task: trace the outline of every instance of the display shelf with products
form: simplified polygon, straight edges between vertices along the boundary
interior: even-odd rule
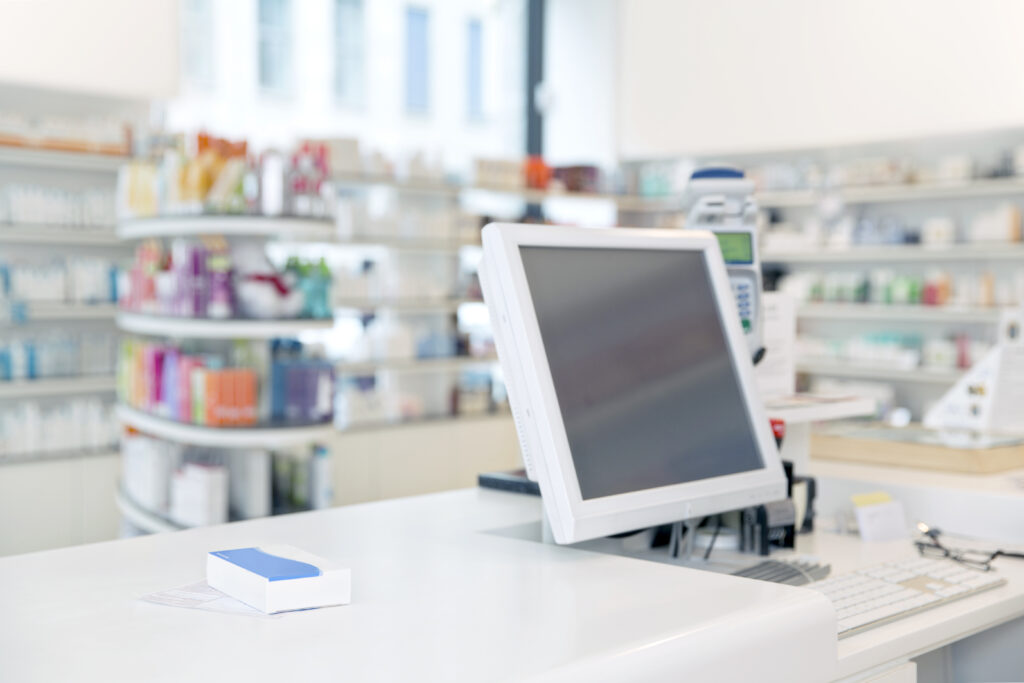
[[[797,345],[796,365],[812,386],[872,386],[887,392],[889,405],[910,407],[916,418],[992,345],[1004,312],[1024,304],[1024,224],[1020,197],[1024,191],[1024,153],[1018,129],[983,135],[937,136],[933,139],[882,141],[832,149],[779,151],[746,159],[745,167],[759,187],[757,198],[765,219],[760,237],[766,280],[795,299],[800,339],[831,340],[823,344]],[[875,344],[884,338],[895,340],[892,344]]]
[[[58,397],[38,397],[31,400],[0,401],[0,458],[70,452],[80,450],[105,449],[117,441],[117,434],[109,392],[91,392],[79,395],[66,395]]]
[[[130,135],[121,114],[91,114],[77,117],[16,110],[22,100],[14,96],[0,108],[0,422],[0,461],[30,464],[42,460],[65,459],[93,453],[108,454],[118,439],[113,412],[116,269],[126,250],[113,233],[116,220],[116,172],[127,157]]]

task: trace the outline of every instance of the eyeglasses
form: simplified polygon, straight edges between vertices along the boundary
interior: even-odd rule
[[[941,533],[938,529],[932,529],[920,522],[917,526],[926,539],[915,541],[915,545],[921,556],[938,559],[950,559],[970,568],[987,572],[993,569],[992,564],[995,559],[1002,556],[1024,559],[1024,553],[1013,552],[1000,550],[988,551],[949,548],[942,544],[938,538]]]

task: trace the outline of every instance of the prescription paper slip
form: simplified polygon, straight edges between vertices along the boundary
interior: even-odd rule
[[[212,588],[204,580],[191,584],[154,593],[141,597],[142,601],[174,607],[193,609],[263,618],[280,618],[281,615],[268,615]]]

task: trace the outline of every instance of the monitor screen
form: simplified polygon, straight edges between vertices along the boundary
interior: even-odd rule
[[[701,251],[520,246],[522,260],[583,500],[587,500],[764,468],[715,300],[710,274]]]
[[[725,263],[744,264],[753,264],[753,258],[752,237],[750,233],[741,232],[725,233],[715,233],[717,238]]]

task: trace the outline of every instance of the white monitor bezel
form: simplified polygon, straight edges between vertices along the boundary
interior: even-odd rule
[[[717,239],[711,232],[640,229],[609,230],[511,224],[489,224],[483,231],[484,254],[480,276],[523,449],[529,454],[531,475],[538,480],[553,535],[558,543],[570,543],[674,521],[699,517],[785,498],[786,481],[768,418],[757,390],[752,364]],[[583,500],[520,253],[521,246],[632,249],[675,249],[701,252],[707,266],[730,353],[734,359],[745,404],[764,466],[757,470],[587,500]]]

